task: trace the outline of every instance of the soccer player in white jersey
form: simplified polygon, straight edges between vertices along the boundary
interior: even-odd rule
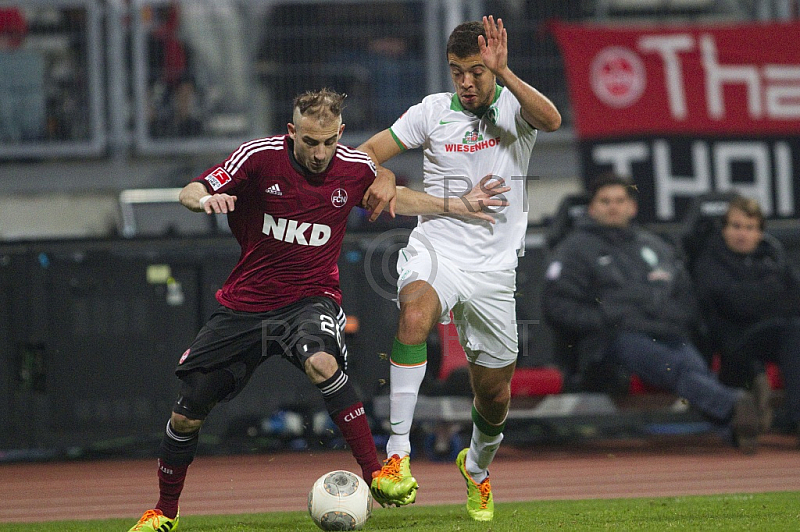
[[[522,251],[527,223],[524,178],[538,130],[553,131],[560,127],[561,115],[549,99],[514,74],[508,67],[507,33],[502,21],[489,16],[478,22],[468,22],[453,29],[447,44],[447,58],[455,92],[429,95],[402,115],[390,128],[379,133],[359,147],[380,164],[408,149],[424,147],[424,191],[431,196],[447,198],[459,196],[481,182],[505,194],[506,207],[492,209],[492,216],[467,218],[451,214],[440,215],[412,190],[398,187],[396,211],[400,214],[419,215],[419,221],[398,260],[399,323],[391,355],[390,378],[390,420],[392,433],[387,444],[387,456],[380,474],[373,479],[373,492],[386,494],[387,498],[407,504],[415,502],[418,485],[409,468],[410,432],[418,391],[426,370],[426,340],[436,322],[446,323],[452,312],[467,358],[474,399],[472,412],[473,428],[470,447],[461,451],[456,462],[467,483],[467,511],[474,520],[491,521],[494,511],[488,468],[500,444],[510,402],[510,384],[518,352],[514,297],[517,260]]]

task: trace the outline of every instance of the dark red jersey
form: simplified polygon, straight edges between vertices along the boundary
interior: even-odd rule
[[[234,211],[228,214],[228,223],[241,248],[240,259],[216,296],[220,303],[235,310],[254,312],[273,310],[310,296],[327,296],[342,304],[337,263],[346,227],[348,215],[352,208],[359,205],[366,190],[375,178],[375,166],[366,154],[340,144],[326,170],[320,174],[312,174],[299,165],[293,155],[293,143],[287,134],[245,142],[220,165],[210,168],[194,180],[203,183],[211,194],[226,193],[237,197]]]

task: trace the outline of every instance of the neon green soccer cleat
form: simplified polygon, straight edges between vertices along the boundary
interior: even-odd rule
[[[374,498],[382,507],[393,506],[404,506],[415,502],[418,484],[415,478],[411,475],[410,466],[410,460],[408,456],[401,458],[397,455],[393,455],[385,460],[381,470],[374,473],[371,484],[371,490]]]
[[[128,532],[172,532],[178,529],[179,513],[173,519],[166,517],[159,509],[152,509],[145,512],[137,524],[132,527]]]
[[[494,509],[493,499],[489,477],[488,476],[479,484],[475,482],[467,471],[465,466],[468,449],[463,449],[457,456],[456,463],[467,484],[467,502],[466,506],[468,513],[472,519],[479,521],[490,521],[493,519]]]

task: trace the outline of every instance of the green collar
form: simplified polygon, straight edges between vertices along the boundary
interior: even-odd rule
[[[451,104],[450,109],[456,111],[460,112],[465,111],[457,94],[458,93],[454,93],[451,100]],[[496,84],[494,97],[491,104],[493,104],[497,101],[502,91],[502,87]],[[480,118],[481,118],[488,108],[487,107],[480,110],[474,114]]]

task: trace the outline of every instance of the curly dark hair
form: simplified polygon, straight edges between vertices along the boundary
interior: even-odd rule
[[[347,96],[346,94],[337,92],[327,88],[322,88],[324,89],[307,91],[295,97],[293,104],[293,109],[298,110],[302,116],[319,116],[320,119],[333,118],[341,116],[344,105],[344,101]]]
[[[456,27],[450,34],[446,47],[446,53],[455,55],[456,57],[463,58],[471,56],[480,53],[480,49],[478,43],[478,36],[483,35],[485,39],[485,33],[483,23],[479,21],[472,21],[463,23]]]

